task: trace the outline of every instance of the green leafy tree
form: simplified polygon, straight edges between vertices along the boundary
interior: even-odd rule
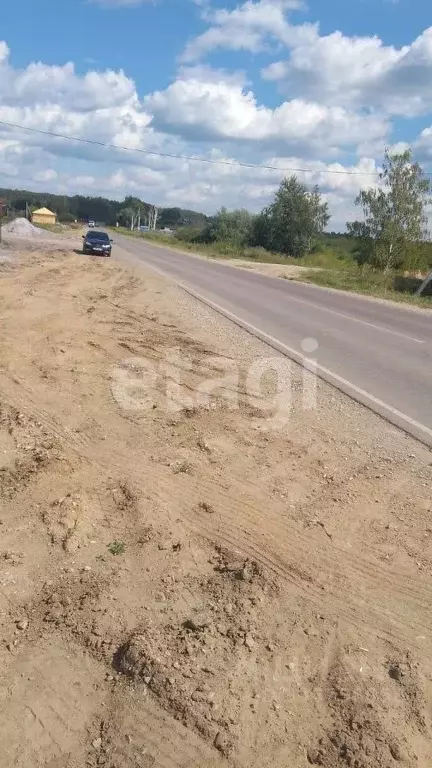
[[[355,260],[360,265],[367,264],[371,264],[373,260],[374,241],[369,228],[365,222],[356,221],[352,222],[347,222],[348,237],[353,238],[354,246],[352,253]]]
[[[295,257],[300,257],[311,251],[330,219],[328,211],[328,204],[323,200],[317,187],[311,190],[305,185],[300,182],[296,176],[292,176],[282,181],[272,204],[265,209],[255,223],[254,229],[257,240],[256,244],[261,245],[270,250],[283,253]]]
[[[131,225],[132,219],[136,216],[136,212],[135,208],[127,206],[120,210],[117,218],[120,225],[129,228]]]
[[[249,244],[251,239],[252,232],[253,216],[245,209],[240,209],[229,212],[226,208],[222,207],[205,229],[202,236],[203,240],[207,242],[224,242],[240,248]]]
[[[192,211],[187,209],[183,209],[178,207],[166,208],[161,210],[159,215],[158,222],[160,228],[169,228],[176,229],[180,227],[198,227],[202,229],[207,223],[207,217],[203,214]]]
[[[359,263],[369,263],[378,268],[387,271],[404,267],[411,268],[422,266],[427,252],[423,245],[429,236],[427,224],[427,206],[430,202],[432,188],[430,179],[426,178],[420,165],[413,161],[411,149],[400,153],[392,153],[386,149],[382,173],[380,177],[382,187],[362,190],[356,200],[356,204],[362,208],[364,220],[347,223],[348,233],[356,238],[358,245],[355,254]]]
[[[270,220],[266,209],[254,217],[252,225],[251,242],[253,246],[258,247],[265,248],[269,247],[270,239]]]

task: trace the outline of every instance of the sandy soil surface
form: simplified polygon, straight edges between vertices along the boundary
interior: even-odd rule
[[[252,262],[252,261],[241,259],[220,259],[218,260],[230,266],[251,270],[268,276],[289,279],[301,279],[302,275],[303,274],[308,271],[320,271],[320,268],[305,267],[298,265],[292,265]]]
[[[0,766],[67,768],[189,767],[286,768],[390,768],[431,766],[432,666],[432,555],[431,452],[321,383],[318,388],[316,409],[305,410],[301,370],[290,368],[293,404],[288,423],[271,409],[274,379],[264,376],[262,393],[250,399],[246,383],[251,364],[269,357],[269,350],[153,273],[105,259],[88,259],[59,244],[15,254],[15,261],[0,265]],[[206,401],[204,382],[235,363],[241,371]]]

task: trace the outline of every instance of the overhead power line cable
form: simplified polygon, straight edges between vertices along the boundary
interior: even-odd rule
[[[337,175],[352,176],[362,176],[379,177],[379,172],[356,171],[329,169],[319,169],[287,167],[280,167],[271,165],[247,163],[239,161],[232,161],[220,159],[215,159],[163,152],[153,150],[137,148],[132,148],[123,146],[75,136],[68,136],[55,132],[34,128],[0,120],[0,125],[12,129],[26,131],[31,133],[94,146],[120,151],[143,154],[150,156],[194,162],[202,163],[210,165],[220,165],[224,166],[281,172]],[[432,175],[430,172],[425,175]]]

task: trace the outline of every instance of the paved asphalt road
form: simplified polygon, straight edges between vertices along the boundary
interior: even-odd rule
[[[405,308],[295,282],[269,277],[192,256],[116,234],[115,242],[139,261],[162,272],[228,313],[269,337],[276,348],[288,347],[289,356],[301,356],[304,339],[314,339],[318,344],[317,351],[312,356],[317,360],[319,373],[329,381],[432,446],[432,315]]]

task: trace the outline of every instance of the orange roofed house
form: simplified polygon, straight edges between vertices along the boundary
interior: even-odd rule
[[[32,223],[35,224],[55,225],[57,218],[55,213],[46,208],[40,208],[42,209],[35,210],[32,214]]]

